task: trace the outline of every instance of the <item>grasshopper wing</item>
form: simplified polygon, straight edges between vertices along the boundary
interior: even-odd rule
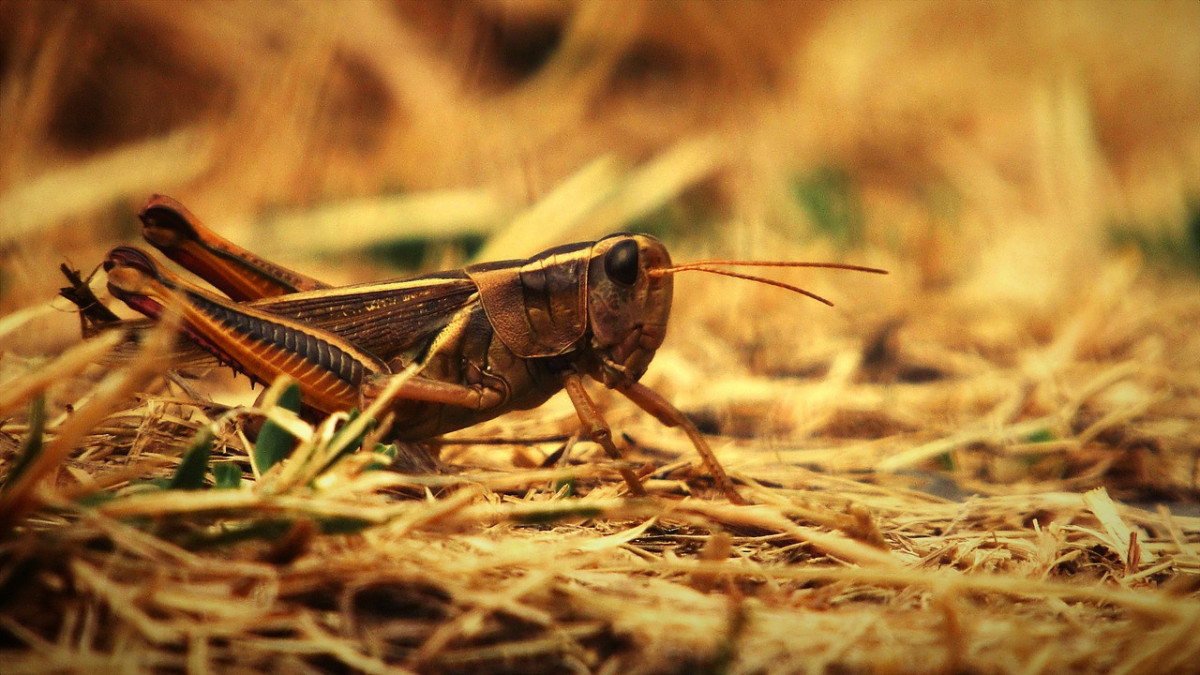
[[[458,270],[396,281],[377,282],[298,293],[255,301],[249,306],[335,333],[348,341],[386,361],[422,347],[448,323],[457,311],[477,301],[477,289],[474,283]]]

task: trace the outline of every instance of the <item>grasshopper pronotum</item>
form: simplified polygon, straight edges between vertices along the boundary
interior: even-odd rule
[[[334,287],[266,261],[209,231],[179,203],[167,196],[154,196],[140,212],[144,238],[171,259],[207,280],[227,297],[196,287],[158,266],[148,253],[126,245],[111,249],[104,262],[111,294],[152,319],[160,316],[166,304],[182,297],[182,330],[200,346],[256,382],[269,383],[283,373],[298,380],[310,411],[328,413],[363,405],[382,390],[388,378],[417,363],[416,374],[405,380],[391,404],[393,440],[425,439],[475,424],[510,411],[537,407],[562,388],[567,391],[587,435],[615,459],[621,458],[608,426],[584,388],[585,375],[621,393],[668,426],[685,430],[714,480],[732,502],[743,501],[697,427],[674,406],[639,381],[664,339],[672,300],[673,275],[683,271],[702,271],[768,283],[832,304],[812,293],[784,283],[727,270],[727,266],[819,267],[883,273],[880,269],[834,263],[714,261],[673,265],[664,246],[651,236],[623,234],[552,248],[525,260],[483,263],[403,280]],[[620,469],[631,493],[645,495],[641,482],[629,468]]]

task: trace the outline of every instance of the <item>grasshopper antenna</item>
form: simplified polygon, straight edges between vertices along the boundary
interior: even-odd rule
[[[686,271],[696,271],[753,281],[780,288],[805,296],[832,307],[834,303],[819,295],[794,285],[764,277],[722,269],[727,266],[809,268],[837,269],[878,274],[888,274],[887,270],[865,266],[841,263],[828,263],[773,261],[730,260],[715,260],[676,265],[650,270],[650,276],[661,276]]]

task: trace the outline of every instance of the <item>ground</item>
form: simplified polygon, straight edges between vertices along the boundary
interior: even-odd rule
[[[1194,3],[610,3],[474,2],[449,5],[367,1],[325,4],[0,3],[0,416],[0,654],[7,672],[89,671],[484,672],[1180,672],[1196,666],[1200,620],[1200,347],[1197,343],[1200,161],[1200,8]],[[713,259],[833,260],[886,268],[887,277],[828,270],[754,270],[829,298],[833,309],[769,285],[691,273],[678,275],[668,337],[643,380],[697,424],[748,504],[730,504],[680,429],[669,429],[597,382],[589,388],[626,454],[619,464],[576,434],[578,418],[566,397],[385,456],[337,450],[334,422],[301,422],[224,369],[165,362],[172,334],[152,331],[142,352],[111,331],[83,340],[74,306],[57,296],[61,262],[90,273],[114,244],[140,243],[135,211],[153,193],[171,194],[233,241],[333,283],[354,283],[513,257],[623,229],[661,236],[678,262]],[[306,441],[262,472],[271,443],[246,431],[265,417]],[[638,472],[650,495],[630,498],[617,466]],[[105,304],[133,316],[105,293],[103,271],[91,283]],[[400,460],[437,455],[434,472]]]

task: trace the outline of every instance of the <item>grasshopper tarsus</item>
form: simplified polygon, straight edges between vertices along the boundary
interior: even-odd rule
[[[742,505],[748,503],[737,490],[724,468],[709,445],[693,422],[677,408],[655,391],[638,382],[634,382],[618,390],[642,409],[653,416],[666,426],[682,428],[692,442],[706,468],[718,487],[732,503]]]
[[[86,279],[82,278],[80,270],[74,268],[66,263],[61,263],[60,270],[71,285],[60,288],[59,295],[76,305],[79,311],[82,334],[86,337],[90,337],[106,327],[114,325],[120,322],[120,318],[99,300],[90,286],[90,282],[95,273],[90,274]]]
[[[312,410],[329,413],[354,407],[377,394],[387,377],[406,377],[388,408],[393,420],[388,440],[419,442],[511,411],[536,407],[560,390],[567,390],[586,434],[616,460],[622,458],[609,427],[585,389],[584,376],[617,390],[666,425],[684,430],[718,486],[733,503],[745,503],[697,427],[665,399],[638,382],[665,338],[675,274],[682,271],[705,271],[767,283],[829,302],[797,286],[722,269],[729,266],[825,267],[873,272],[882,270],[843,264],[740,261],[713,261],[673,265],[665,247],[651,236],[622,234],[550,249],[528,259],[486,263],[409,279],[336,288],[263,259],[212,232],[174,199],[155,195],[140,213],[144,238],[166,255],[222,290],[223,298],[186,282],[158,267],[149,254],[130,247],[114,247],[105,262],[110,293],[137,311],[156,319],[170,303],[181,303],[182,331],[194,342],[255,382],[267,383],[286,373],[297,379]],[[79,307],[84,329],[118,321],[97,299],[77,272],[63,268],[71,284],[62,293]],[[632,495],[647,494],[632,468],[619,469]]]

